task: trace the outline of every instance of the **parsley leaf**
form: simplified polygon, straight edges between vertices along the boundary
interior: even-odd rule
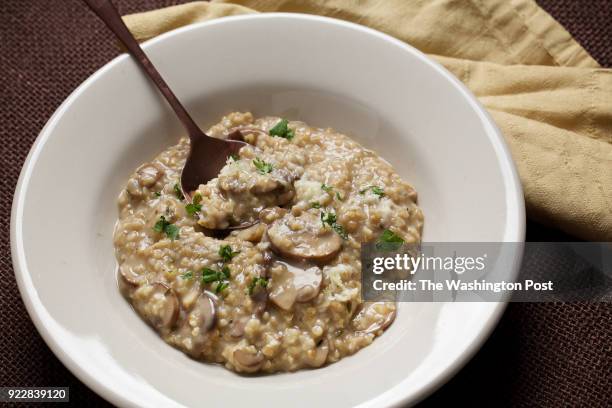
[[[218,282],[215,289],[215,293],[220,293],[229,286],[229,283],[225,281],[220,281],[222,282]]]
[[[167,236],[172,240],[176,240],[179,236],[179,227],[173,224],[170,224],[166,226],[165,230],[164,230]]]
[[[266,288],[268,284],[268,280],[267,278],[259,277],[255,277],[250,283],[248,287],[248,295],[252,295],[255,290],[256,287],[258,286],[262,288]]]
[[[206,267],[202,269],[202,275],[201,279],[203,284],[216,282],[215,292],[219,293],[229,286],[230,271],[229,267],[225,266],[219,271],[217,271]]]
[[[201,278],[203,283],[210,283],[219,280],[219,272],[215,270],[208,268],[204,267],[202,271],[202,278]]]
[[[377,186],[369,186],[359,191],[359,193],[363,195],[364,194],[369,190],[370,190],[376,195],[380,198],[381,198],[385,196],[385,193],[383,189]]]
[[[185,207],[186,210],[189,215],[193,216],[198,212],[200,211],[202,206],[197,204],[195,204],[189,203],[191,204],[187,204]]]
[[[336,192],[336,198],[340,201],[344,201],[345,197],[342,197],[339,192]]]
[[[326,213],[321,211],[321,221],[324,226],[327,225],[330,227],[344,239],[348,239],[348,234],[342,225],[337,223],[337,215],[331,212]]]
[[[404,241],[400,236],[396,234],[392,231],[388,229],[385,229],[379,238],[380,243],[381,242],[394,243],[404,243]]]
[[[321,204],[317,201],[313,202],[310,203],[311,208],[315,208],[317,209],[321,208]]]
[[[254,166],[255,166],[260,174],[264,174],[271,173],[273,169],[273,168],[272,164],[266,162],[256,157],[253,161]]]
[[[222,258],[225,262],[230,262],[234,256],[241,252],[239,251],[233,251],[230,245],[221,245],[219,250],[218,253]]]
[[[381,188],[377,186],[373,186],[372,188],[372,192],[377,195],[381,198],[385,196],[384,190]]]
[[[184,279],[192,279],[193,277],[193,273],[192,271],[188,271],[184,273],[180,276]]]
[[[200,193],[197,193],[193,195],[192,203],[187,204],[185,207],[186,210],[189,215],[193,216],[202,209],[202,205],[199,203],[202,201],[202,197]]]
[[[321,186],[321,189],[331,194],[333,190],[333,187],[331,186],[329,186],[323,183]]]
[[[288,127],[288,120],[282,118],[276,125],[269,130],[269,134],[273,136],[281,137],[289,140],[293,139],[294,135],[294,131]]]
[[[223,266],[223,268],[221,270],[221,274],[225,279],[229,279],[231,275],[230,274],[230,270],[228,266]]]
[[[154,192],[154,196],[157,197],[161,197],[161,192]]]
[[[405,241],[398,235],[389,229],[385,229],[379,238],[376,244],[376,248],[378,249],[397,250]]]
[[[230,157],[235,163],[237,161],[241,159],[240,158],[237,154],[231,154]]]
[[[164,231],[166,226],[169,225],[164,216],[161,216],[154,226],[153,229],[155,231],[159,233],[165,232]]]
[[[339,224],[335,223],[332,225],[332,229],[334,229],[334,231],[339,234],[341,238],[345,240],[348,239],[348,234],[344,228],[344,227]]]
[[[165,216],[160,216],[159,220],[156,223],[153,228],[153,230],[159,233],[164,233],[172,240],[176,240],[179,236],[179,228],[175,225],[170,223],[166,220]]]
[[[175,183],[173,188],[175,196],[179,199],[182,200],[184,200],[184,196],[182,191],[178,183]]]
[[[335,214],[331,212],[325,213],[326,212],[321,212],[321,220],[323,225],[327,225],[331,226],[336,223],[336,218],[337,220],[336,214]]]

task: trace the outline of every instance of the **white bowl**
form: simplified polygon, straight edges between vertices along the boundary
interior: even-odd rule
[[[163,342],[130,308],[117,289],[112,234],[117,215],[116,198],[131,171],[174,142],[184,131],[129,55],[121,55],[90,77],[66,100],[49,121],[29,153],[16,190],[11,223],[12,256],[20,291],[33,322],[53,351],[74,374],[107,400],[122,406],[285,406],[300,407],[372,405],[385,406],[416,402],[440,385],[462,366],[489,335],[505,306],[501,303],[402,303],[397,320],[383,336],[355,355],[322,369],[259,377],[239,376],[219,366],[197,363]],[[489,116],[457,79],[417,50],[379,32],[337,20],[296,14],[265,14],[220,19],[179,29],[145,43],[144,49],[203,128],[232,110],[250,110],[256,115],[277,115],[348,133],[389,160],[401,174],[416,187],[426,219],[424,237],[425,241],[522,241],[524,236],[524,212],[521,188],[506,145]],[[512,279],[521,258],[519,253],[507,274]]]

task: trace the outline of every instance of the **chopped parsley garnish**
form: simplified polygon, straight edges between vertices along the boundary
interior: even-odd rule
[[[202,209],[202,205],[200,204],[202,200],[202,196],[199,192],[193,195],[192,203],[187,204],[185,207],[186,210],[189,215],[193,216]]]
[[[184,279],[192,279],[193,277],[193,273],[192,271],[188,271],[184,273],[180,276]]]
[[[311,208],[315,208],[317,209],[321,208],[321,204],[319,202],[315,201],[316,202],[311,202],[310,204]]]
[[[381,188],[377,186],[373,186],[372,188],[372,192],[377,195],[381,198],[385,196],[384,190]]]
[[[348,234],[344,228],[344,227],[339,224],[336,223],[332,225],[332,229],[343,239],[345,240],[348,239]]]
[[[236,162],[236,161],[240,160],[240,157],[236,154],[231,154],[230,157],[232,160]]]
[[[218,282],[215,289],[215,293],[220,293],[229,286],[229,283],[225,281],[221,282]]]
[[[208,268],[203,268],[202,273],[202,282],[205,283],[210,283],[218,280],[219,278],[219,273],[221,272]]]
[[[370,190],[376,195],[380,198],[384,197],[385,195],[385,193],[383,189],[377,186],[369,186],[359,191],[360,194],[364,194],[369,190]]]
[[[321,215],[321,221],[324,226],[327,225],[330,227],[344,239],[348,239],[348,234],[344,228],[344,227],[337,223],[337,218],[336,214],[329,212],[328,213],[322,212]]]
[[[293,139],[294,135],[294,131],[288,127],[288,120],[282,118],[276,125],[269,130],[269,134],[273,136],[281,137],[289,140]]]
[[[153,231],[158,232],[164,232],[164,227],[165,229],[167,224],[168,226],[168,221],[166,221],[166,217],[165,217],[162,215],[157,221],[153,227]]]
[[[230,262],[234,256],[241,252],[239,251],[233,251],[230,245],[222,245],[219,250],[218,252],[224,262]]]
[[[161,192],[154,192],[154,196],[157,197],[161,197]]]
[[[229,286],[228,281],[230,277],[230,270],[228,266],[223,266],[223,268],[219,271],[204,267],[202,270],[202,275],[201,279],[203,284],[216,282],[215,292],[219,293]]]
[[[379,249],[397,250],[405,241],[398,235],[389,229],[385,229],[379,238],[376,244],[376,248]]]
[[[179,236],[179,229],[176,225],[172,224],[169,224],[164,230],[167,236],[168,237],[172,240],[176,240]]]
[[[327,225],[331,226],[336,223],[336,218],[337,220],[336,214],[335,214],[331,212],[325,213],[326,212],[321,212],[321,220],[323,225]]]
[[[334,187],[324,183],[321,185],[321,189],[329,194],[334,194]],[[340,192],[335,192],[335,197],[340,201],[344,201],[344,197],[341,196]]]
[[[400,236],[396,234],[392,231],[388,229],[385,229],[379,238],[380,243],[381,242],[392,243],[404,243],[404,241]]]
[[[253,161],[254,166],[255,166],[260,174],[264,174],[271,173],[273,169],[273,168],[272,164],[266,162],[256,157]]]
[[[229,267],[227,265],[223,265],[221,269],[217,270],[206,267],[202,269],[201,280],[202,284],[215,283],[215,292],[220,293],[229,286],[229,280],[231,276]],[[219,250],[219,254],[223,259],[224,262],[229,262],[240,251],[233,251],[230,245],[222,245]]]
[[[173,240],[177,239],[179,236],[179,228],[175,225],[170,223],[166,220],[165,216],[160,216],[159,220],[156,223],[153,228],[153,230],[159,233],[165,233],[167,237]]]
[[[178,183],[175,183],[173,188],[175,196],[179,199],[182,200],[184,200],[184,196],[182,191]]]
[[[250,283],[248,287],[248,295],[252,295],[256,288],[257,287],[266,288],[268,284],[268,280],[267,278],[259,277],[255,277]]]
[[[331,186],[329,186],[323,183],[321,186],[321,189],[331,194],[333,190],[333,187]]]

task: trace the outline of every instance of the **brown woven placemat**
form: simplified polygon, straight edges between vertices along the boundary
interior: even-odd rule
[[[5,228],[0,241],[0,386],[70,386],[71,403],[80,406],[103,406],[108,405],[72,375],[49,350],[31,323],[18,293],[10,260],[9,225],[12,197],[21,166],[33,141],[52,113],[77,85],[117,54],[116,42],[99,21],[77,0],[46,1],[36,0],[0,0],[0,153],[3,176],[0,180],[0,219]],[[451,400],[454,404],[534,406],[610,406],[612,375],[612,308],[607,304],[511,304],[498,327],[477,356],[450,382],[426,401],[423,405],[435,405]],[[609,0],[583,1],[561,0],[541,0],[540,4],[563,23],[603,66],[612,66],[611,4]],[[185,2],[166,0],[116,0],[123,14]],[[530,223],[528,227],[529,238],[545,240],[572,239],[555,231]]]

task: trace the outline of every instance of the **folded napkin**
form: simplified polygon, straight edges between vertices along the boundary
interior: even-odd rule
[[[233,4],[214,0],[210,2],[195,2],[128,16],[123,19],[140,42],[181,26],[230,15],[275,11],[309,13],[333,17],[372,27],[402,40],[435,58],[467,85],[491,114],[502,131],[510,148],[521,178],[529,217],[587,240],[612,241],[612,70],[601,68],[575,40],[549,15],[530,0],[446,0],[428,1],[406,0],[235,0]]]

